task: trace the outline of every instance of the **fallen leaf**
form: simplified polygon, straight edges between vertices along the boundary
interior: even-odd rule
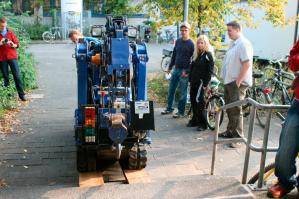
[[[8,186],[4,179],[0,179],[0,187],[7,187]]]

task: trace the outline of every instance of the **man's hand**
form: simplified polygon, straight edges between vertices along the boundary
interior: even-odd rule
[[[236,84],[238,88],[239,88],[241,84],[244,79],[247,72],[250,66],[250,64],[249,60],[242,62],[242,67],[239,75],[236,81]],[[250,75],[252,75],[251,73]]]
[[[4,45],[4,42],[5,38],[2,38],[0,42],[0,46]]]
[[[10,40],[6,43],[13,48],[14,48],[18,45],[15,44]]]
[[[241,84],[241,80],[240,82],[239,77],[236,81],[236,84],[238,88],[239,88]]]

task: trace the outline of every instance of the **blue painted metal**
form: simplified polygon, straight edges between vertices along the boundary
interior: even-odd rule
[[[137,100],[147,100],[147,82],[146,75],[147,77],[146,68],[146,64],[148,61],[148,57],[146,47],[146,45],[144,44],[137,46],[137,54],[139,62],[137,64],[138,75],[137,84],[138,91],[137,94]]]
[[[82,44],[78,44],[77,47],[76,57],[77,65],[77,71],[78,89],[78,105],[88,104],[87,103],[87,97],[88,93],[87,89],[88,79],[88,69],[87,50],[86,45]]]
[[[108,69],[108,73],[111,74],[112,74],[113,70],[128,70],[129,68],[129,45],[128,38],[112,38],[111,41],[111,62],[112,62]]]
[[[145,43],[141,43],[143,44],[137,44],[133,51],[132,57],[132,61],[134,68],[134,75],[136,79],[137,89],[136,88],[137,96],[136,100],[147,100],[147,82],[146,75],[147,77],[146,68],[146,64],[148,61],[147,48]]]
[[[123,128],[124,127],[116,128],[109,127],[108,129],[109,131],[109,137],[114,143],[119,144],[117,143],[122,143],[127,137],[127,129]]]
[[[147,48],[144,43],[137,44],[135,43],[130,43],[126,33],[127,29],[124,18],[116,18],[107,22],[106,27],[106,37],[100,39],[89,37],[84,38],[84,40],[77,44],[75,56],[77,63],[78,99],[78,106],[75,112],[75,127],[84,137],[84,106],[94,106],[97,108],[96,112],[97,118],[96,129],[95,133],[97,133],[99,139],[103,133],[109,137],[105,139],[110,139],[115,145],[123,143],[129,136],[133,136],[132,129],[130,129],[131,116],[130,101],[143,101],[147,100],[146,64],[148,61]],[[112,125],[111,115],[120,114],[123,116],[123,125]],[[97,66],[91,63],[91,58],[96,54],[101,54],[101,64]],[[136,92],[134,98],[130,98],[130,88],[131,90],[130,80],[131,68],[133,68],[133,90]],[[85,145],[80,136],[76,136],[76,143],[79,145]],[[132,49],[131,62],[129,64],[130,53],[130,45]],[[98,142],[93,144],[103,144],[100,139]],[[149,136],[151,134],[147,132]]]

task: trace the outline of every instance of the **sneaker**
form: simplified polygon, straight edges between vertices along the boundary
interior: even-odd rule
[[[162,111],[161,114],[164,115],[170,114],[174,111],[167,110],[169,109],[166,109]]]
[[[173,116],[173,118],[180,118],[184,117],[184,115],[179,113],[175,113]]]
[[[240,142],[236,142],[238,143],[232,143],[228,144],[228,147],[231,148],[241,148],[242,147],[242,143]]]
[[[18,97],[23,101],[27,101],[26,96],[24,95]]]
[[[197,131],[204,131],[208,128],[206,128],[199,126],[197,127]]]
[[[186,126],[189,127],[195,127],[198,126],[194,123],[196,122],[193,122],[190,120]]]
[[[270,187],[269,188],[267,194],[268,197],[275,198],[281,198],[289,193],[291,190],[286,189],[281,186],[282,185],[276,184],[274,185],[273,185]]]
[[[217,135],[220,137],[223,138],[242,138],[242,136],[240,136],[240,134],[236,131],[232,132],[227,130],[228,131],[226,131]]]
[[[231,131],[226,131],[224,132],[223,132],[219,134],[218,133],[218,137],[225,138],[233,138],[234,137]]]

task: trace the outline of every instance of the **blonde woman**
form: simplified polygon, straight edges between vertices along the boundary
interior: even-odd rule
[[[194,56],[193,60],[191,64],[190,81],[190,93],[191,103],[193,114],[192,119],[188,122],[187,127],[193,127],[198,126],[197,131],[202,131],[207,129],[207,122],[204,115],[204,104],[205,106],[204,98],[205,90],[210,80],[213,73],[214,67],[214,61],[213,56],[209,49],[211,49],[209,40],[206,35],[200,35],[197,40]]]

